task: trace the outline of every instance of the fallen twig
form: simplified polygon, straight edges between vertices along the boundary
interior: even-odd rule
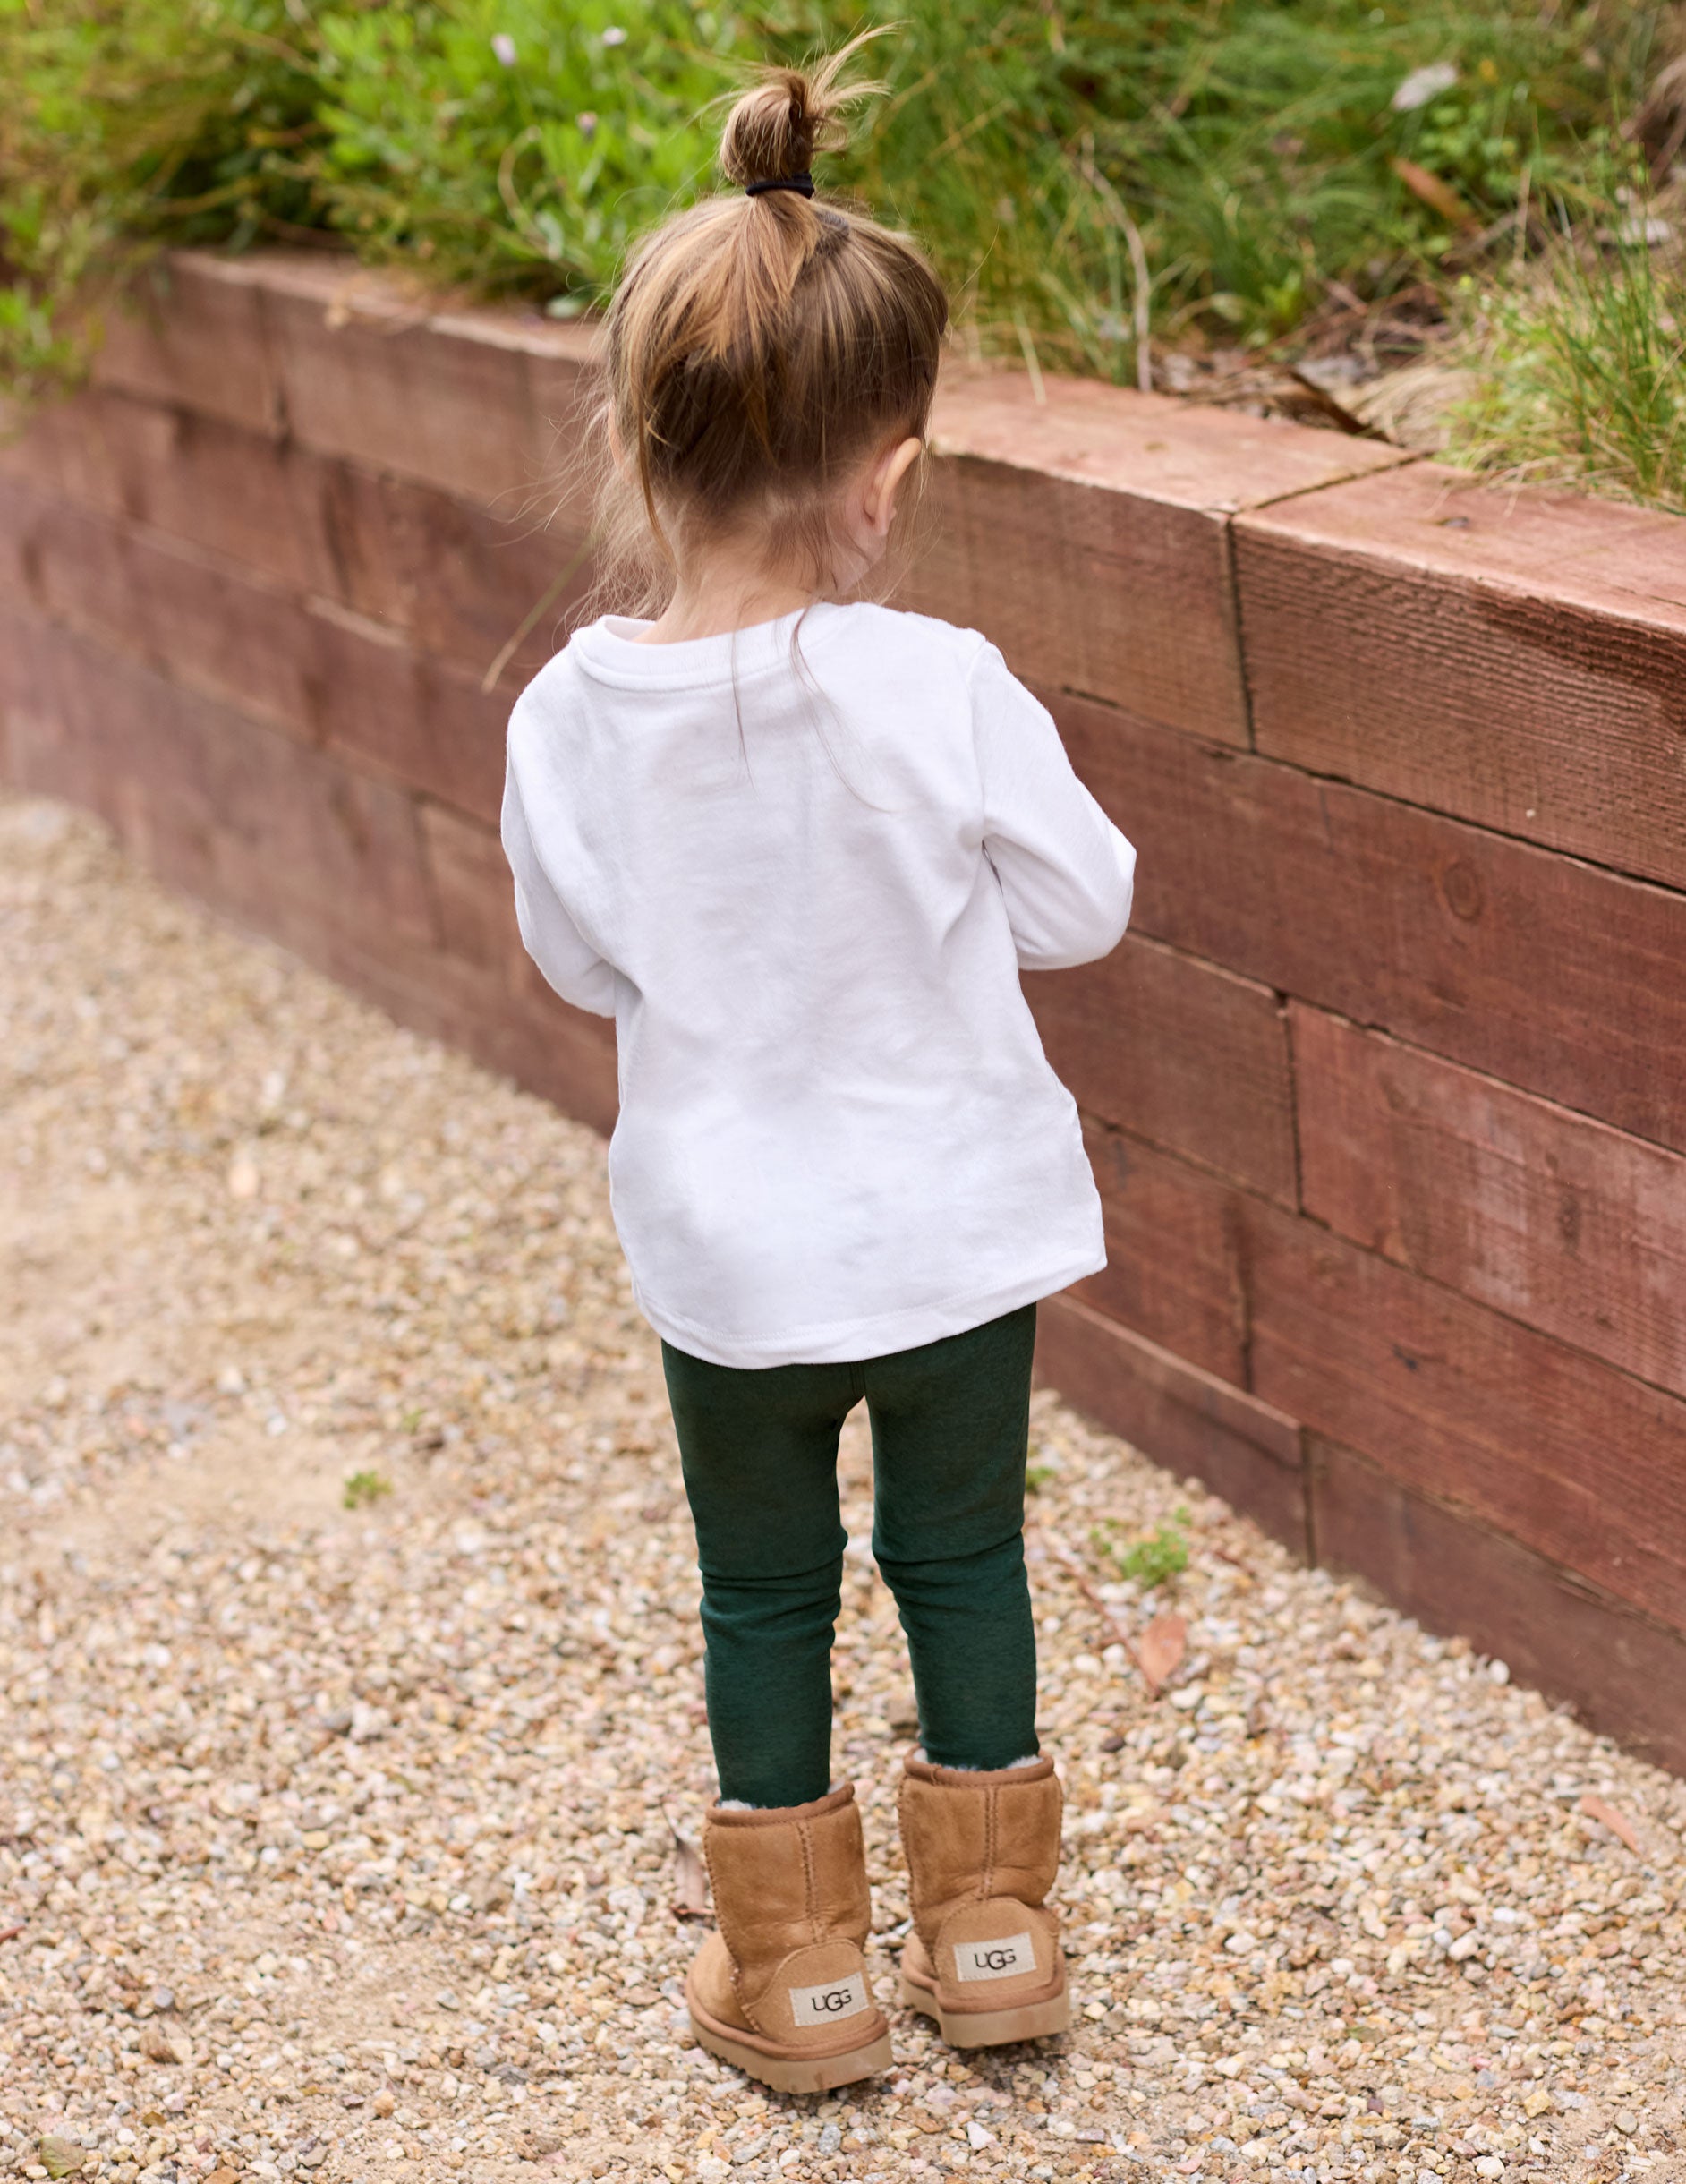
[[[1582,1796],[1579,1802],[1579,1812],[1605,1827],[1634,1855],[1640,1855],[1640,1847],[1636,1831],[1625,1814],[1599,1796],[1589,1793]]]

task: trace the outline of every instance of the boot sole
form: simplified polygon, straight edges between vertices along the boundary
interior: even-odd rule
[[[936,2021],[943,2042],[958,2049],[991,2047],[1047,2037],[1068,2030],[1072,2018],[1069,1988],[1047,2001],[990,2012],[945,2012],[941,2008],[933,1991],[920,1987],[903,1975],[900,1980],[900,2003]]]
[[[775,2091],[789,2094],[822,2094],[890,2069],[894,2060],[889,2029],[866,2045],[838,2054],[777,2057],[737,2041],[702,2022],[694,2010],[688,2012],[694,2035],[705,2050]]]

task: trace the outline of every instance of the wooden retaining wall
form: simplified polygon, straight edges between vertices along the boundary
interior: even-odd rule
[[[1196,1472],[1302,1555],[1363,1578],[1433,1627],[1458,1630],[1635,1747],[1686,1768],[1686,522],[1571,497],[1489,488],[1373,444],[1088,386],[992,374],[949,384],[937,419],[939,530],[906,601],[986,630],[1054,710],[1079,770],[1140,848],[1136,928],[1107,964],[1028,981],[1050,1052],[1085,1111],[1113,1247],[1110,1269],[1043,1310],[1043,1372],[1077,1403],[1178,1471]],[[416,1027],[459,1044],[601,1129],[615,1112],[612,1033],[550,997],[519,951],[496,830],[507,710],[584,584],[566,584],[489,691],[486,670],[583,545],[583,513],[545,485],[592,352],[585,333],[492,312],[440,313],[331,260],[173,260],[147,315],[115,328],[92,388],[0,450],[0,778],[98,809],[159,875],[280,939]]]

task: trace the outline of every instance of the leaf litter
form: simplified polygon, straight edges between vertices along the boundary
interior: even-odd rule
[[[1639,1856],[1640,1847],[1638,1837],[1632,1824],[1623,1813],[1604,1798],[1588,1793],[1580,1799],[1578,1809],[1609,1830],[1632,1853]]]
[[[1181,1615],[1171,1610],[1154,1617],[1137,1643],[1137,1656],[1144,1675],[1155,1694],[1164,1690],[1183,1660],[1187,1651],[1187,1622]]]

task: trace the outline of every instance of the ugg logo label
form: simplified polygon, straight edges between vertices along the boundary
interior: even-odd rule
[[[869,2006],[864,1980],[861,1974],[854,1974],[824,1984],[789,1990],[793,2018],[796,2026],[813,2026],[828,2025],[865,2011]]]
[[[990,1980],[1035,1970],[1035,1956],[1031,1934],[1023,1932],[999,1940],[959,1942],[953,1945],[958,1979],[964,1982]]]

